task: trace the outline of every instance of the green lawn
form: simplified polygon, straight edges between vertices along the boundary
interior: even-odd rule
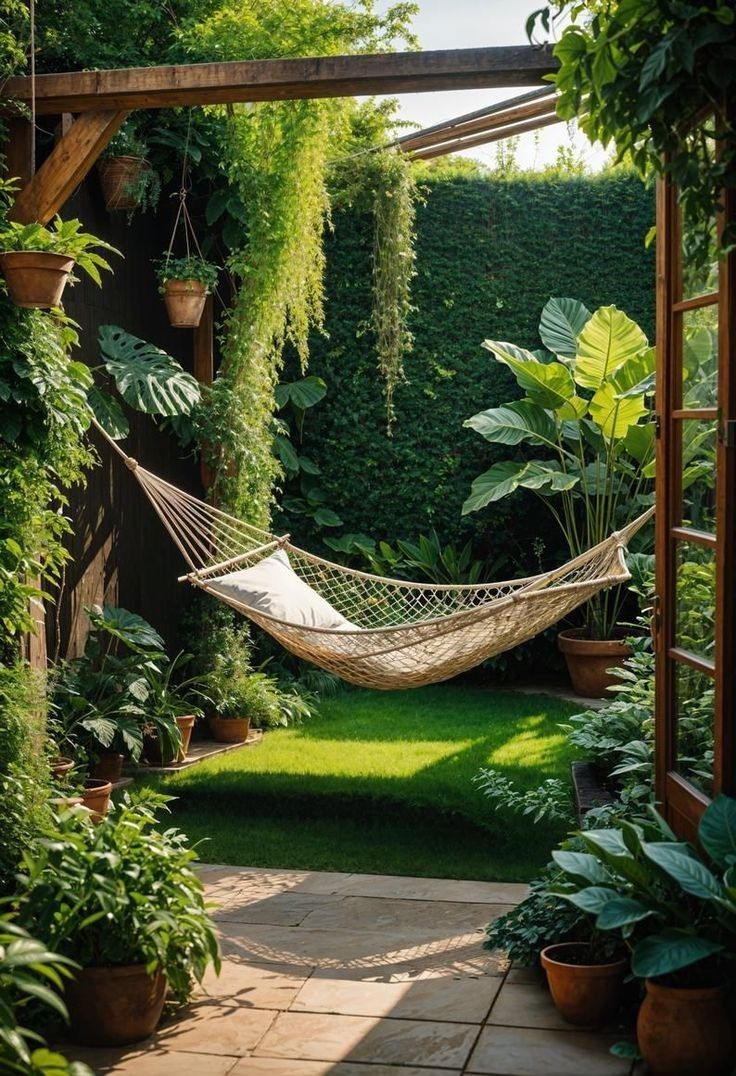
[[[180,798],[173,804],[176,820],[193,839],[206,839],[199,852],[206,861],[248,865],[488,879],[528,879],[546,860],[550,848],[561,835],[560,827],[533,824],[529,818],[495,810],[471,780],[483,765],[493,765],[527,788],[550,776],[567,776],[571,756],[559,724],[575,711],[575,705],[545,696],[503,692],[492,688],[442,685],[414,691],[383,693],[352,689],[322,703],[319,714],[298,728],[267,732],[261,745],[228,754],[165,780],[165,789]]]

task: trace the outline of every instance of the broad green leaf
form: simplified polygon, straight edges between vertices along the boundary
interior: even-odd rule
[[[146,413],[171,417],[189,413],[200,400],[200,385],[172,357],[153,345],[113,325],[102,325],[99,330],[99,342],[106,368],[115,381],[119,392],[130,406]]]
[[[708,900],[721,896],[722,888],[717,880],[704,864],[692,856],[673,848],[669,842],[642,842],[642,850],[649,860],[654,863],[671,878],[688,894],[704,900]]]
[[[616,930],[625,928],[655,914],[654,910],[632,898],[616,896],[603,907],[596,921],[597,928],[601,930]]]
[[[578,481],[577,477],[562,472],[558,466],[537,461],[520,462],[504,461],[494,465],[486,472],[476,478],[472,484],[470,494],[463,506],[462,513],[464,515],[482,508],[511,494],[520,487],[530,489],[541,493],[556,492],[574,487]]]
[[[701,818],[698,835],[703,848],[717,865],[723,868],[736,862],[736,799],[719,793],[710,804]]]
[[[555,410],[575,396],[575,389],[571,374],[563,364],[557,362],[547,363],[540,362],[529,352],[510,343],[487,340],[482,345],[493,353],[498,361],[507,366],[512,370],[520,387],[526,392],[533,402],[546,409]]]
[[[610,381],[617,393],[622,396],[650,394],[654,391],[655,381],[656,349],[649,347],[632,357],[611,376]]]
[[[579,891],[566,896],[569,901],[577,907],[589,914],[598,916],[610,901],[618,896],[616,890],[605,886],[589,886]]]
[[[656,978],[666,975],[704,959],[722,950],[723,946],[716,942],[701,936],[676,928],[671,928],[645,938],[635,946],[632,961],[632,973],[639,978]]]
[[[622,311],[613,306],[599,308],[591,317],[578,337],[573,373],[576,383],[585,388],[596,390],[627,362],[647,347],[647,339],[641,328]]]
[[[90,620],[94,629],[103,631],[120,640],[133,649],[145,651],[155,650],[160,651],[164,650],[164,642],[160,635],[148,622],[138,615],[125,609],[106,605],[101,612],[87,610]]]
[[[290,439],[281,433],[274,436],[274,445],[277,455],[287,472],[295,475],[299,470],[299,460],[296,452]]]
[[[327,386],[323,379],[313,374],[297,381],[281,384],[276,387],[275,395],[277,405],[281,410],[288,402],[301,410],[306,410],[321,401],[326,396]]]
[[[539,329],[540,338],[548,349],[556,355],[569,359],[575,358],[577,346],[577,338],[592,315],[580,301],[570,298],[551,298],[546,304],[542,311]]]
[[[630,427],[624,438],[624,446],[631,457],[641,464],[652,460],[655,448],[655,422],[650,422],[639,424]]]
[[[113,440],[125,439],[129,432],[129,425],[121,406],[116,398],[93,385],[88,391],[87,400],[94,417],[100,425]]]
[[[591,854],[561,850],[555,850],[552,854],[553,860],[566,873],[595,885],[610,881],[610,875],[599,861]]]
[[[320,507],[316,511],[313,518],[318,525],[332,527],[342,525],[342,520],[335,512],[330,509],[324,507]]]
[[[555,415],[561,422],[575,424],[587,413],[589,405],[587,400],[574,394],[570,399],[565,402],[555,409]],[[574,436],[576,440],[579,436],[579,431],[576,430]]]
[[[620,398],[610,382],[606,382],[598,389],[590,403],[590,415],[597,424],[606,439],[616,441],[624,438],[630,428],[636,424],[648,411],[644,397]]]
[[[465,421],[464,426],[475,430],[491,443],[515,445],[528,441],[534,444],[555,445],[557,432],[555,422],[544,409],[535,404],[524,401],[520,401],[482,412]]]

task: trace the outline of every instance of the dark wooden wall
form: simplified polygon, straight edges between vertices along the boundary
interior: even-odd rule
[[[69,512],[74,532],[70,539],[71,558],[58,602],[47,610],[47,635],[49,656],[75,654],[83,647],[87,631],[86,605],[118,604],[147,618],[163,635],[170,647],[178,647],[181,614],[188,597],[185,586],[175,582],[186,566],[130,472],[98,439],[93,437],[101,463],[90,472],[86,489],[73,492]],[[169,242],[170,201],[164,191],[158,213],[136,214],[129,223],[125,212],[108,213],[105,209],[95,169],[63,210],[65,218],[78,217],[87,229],[121,249],[126,258],[111,257],[115,275],[105,274],[101,290],[85,277],[64,294],[65,311],[80,324],[81,356],[92,367],[99,362],[97,331],[100,324],[115,324],[154,343],[178,359],[186,369],[192,371],[192,331],[170,328],[154,276],[151,260],[159,257]],[[130,413],[131,433],[123,447],[149,469],[199,496],[202,492],[197,465],[180,450],[172,435],[160,432],[151,417]]]

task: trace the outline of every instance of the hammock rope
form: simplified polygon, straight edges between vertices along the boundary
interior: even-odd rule
[[[331,562],[292,545],[288,534],[279,536],[245,523],[169,483],[139,465],[93,420],[95,427],[132,472],[190,569],[179,578],[211,594],[242,612],[293,653],[359,686],[383,689],[415,687],[448,679],[499,653],[509,650],[558,622],[597,593],[630,579],[624,553],[632,537],[654,515],[654,506],[596,546],[553,571],[526,578],[475,584],[425,584],[376,576]],[[214,589],[213,585],[224,573],[253,566],[283,548],[296,575],[352,623],[349,629],[326,628],[287,622]]]

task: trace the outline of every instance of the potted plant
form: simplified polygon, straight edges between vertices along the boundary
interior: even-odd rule
[[[151,1035],[160,1018],[167,990],[177,1002],[187,1001],[194,983],[201,980],[209,963],[220,969],[217,938],[204,901],[202,884],[191,865],[196,858],[184,835],[172,828],[158,829],[156,816],[168,799],[147,789],[134,800],[126,794],[99,825],[91,825],[88,816],[77,808],[62,811],[49,838],[25,853],[16,908],[19,924],[82,969],[65,986],[64,995],[70,1018],[71,1037],[77,1043],[95,1046],[118,1046],[139,1041]]]
[[[532,352],[512,344],[489,340],[483,346],[512,371],[525,397],[479,413],[464,423],[493,444],[534,446],[541,458],[503,460],[475,479],[462,513],[474,512],[523,488],[537,494],[561,531],[573,558],[604,540],[615,529],[643,511],[652,501],[651,482],[654,452],[654,423],[649,402],[654,389],[654,350],[637,324],[614,306],[601,307],[592,314],[576,299],[551,299],[543,309],[539,331],[545,351]],[[601,697],[613,681],[608,672],[630,653],[618,624],[625,593],[622,588],[603,592],[586,604],[584,625],[559,634],[559,645],[565,654],[575,690],[582,696]]]
[[[130,119],[118,131],[106,148],[98,163],[98,168],[106,209],[112,211],[155,208],[160,194],[160,181],[158,175],[145,158],[146,145],[137,132]]]
[[[191,656],[181,652],[172,660],[158,660],[149,662],[144,672],[147,684],[146,717],[143,728],[144,734],[144,753],[148,762],[156,766],[168,766],[177,761],[185,761],[195,721],[202,713],[201,704],[210,700],[201,692],[199,678],[193,677],[183,681],[175,682],[181,668],[191,660]]]
[[[160,292],[163,296],[170,322],[173,327],[196,328],[201,320],[207,296],[216,285],[218,274],[218,267],[199,256],[191,256],[176,258],[167,255],[160,262],[156,271]]]
[[[628,961],[611,939],[602,939],[599,934],[597,942],[567,942],[552,944],[541,951],[540,958],[555,1006],[568,1023],[582,1027],[599,1027],[615,1014],[620,1004],[624,980],[628,967]]]
[[[730,1070],[736,1058],[736,1044],[727,1004],[728,978],[727,965],[736,955],[736,899],[732,876],[736,859],[736,800],[720,795],[709,805],[701,820],[697,837],[709,860],[707,864],[688,843],[680,842],[652,808],[652,822],[639,824],[623,821],[618,829],[584,831],[579,835],[587,850],[583,853],[556,851],[553,859],[567,877],[557,892],[594,919],[596,929],[618,934],[631,949],[631,971],[644,982],[646,993],[637,1022],[638,1046],[655,1076],[716,1076]]]
[[[82,225],[77,219],[63,221],[58,216],[48,228],[37,222],[26,224],[4,220],[0,226],[0,265],[11,298],[17,306],[32,308],[53,308],[59,306],[65,286],[73,269],[77,266],[101,286],[100,270],[111,271],[108,263],[94,248],[120,253],[117,249],[95,236],[81,231]]]
[[[278,724],[281,712],[280,693],[277,682],[263,673],[239,669],[231,676],[223,675],[223,671],[216,666],[207,681],[207,690],[213,705],[213,711],[209,717],[210,730],[215,741],[230,743],[246,741],[251,727],[262,727]]]

